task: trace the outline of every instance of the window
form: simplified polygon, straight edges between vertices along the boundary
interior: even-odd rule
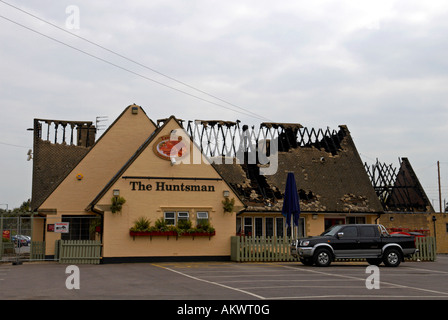
[[[242,220],[239,216],[236,220],[236,233],[237,235],[241,235],[242,231]]]
[[[268,237],[274,236],[274,218],[266,218],[265,221],[265,235]]]
[[[251,236],[252,234],[252,218],[250,217],[245,217],[244,220],[244,234],[247,236]]]
[[[203,224],[207,224],[209,221],[209,219],[208,212],[197,212],[197,224],[198,226]]]
[[[365,217],[348,217],[346,218],[347,224],[365,224]]]
[[[343,229],[342,231],[344,234],[344,238],[352,238],[357,237],[357,227],[355,226],[351,226]]]
[[[189,212],[185,211],[186,212],[174,212],[168,211],[170,212],[164,212],[164,219],[168,226],[169,225],[177,225],[179,221],[189,221]]]
[[[324,221],[324,230],[328,230],[331,227],[335,225],[345,224],[345,219],[343,218],[325,218]]]
[[[283,237],[284,235],[284,218],[280,217],[278,218],[276,218],[276,236],[279,237]]]
[[[255,236],[260,237],[263,235],[263,218],[257,217],[255,219]]]
[[[189,212],[178,212],[178,221],[182,220],[187,221],[189,220]]]
[[[69,233],[61,233],[61,240],[94,240],[95,238],[94,226],[99,225],[100,221],[97,217],[93,216],[62,216],[62,222],[69,222]]]
[[[360,237],[366,237],[371,238],[376,236],[375,230],[375,226],[364,226],[360,227]]]
[[[165,212],[164,215],[164,219],[168,226],[169,225],[176,225],[176,219],[175,212]]]

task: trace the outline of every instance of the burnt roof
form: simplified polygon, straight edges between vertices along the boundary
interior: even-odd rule
[[[260,164],[249,164],[245,163],[219,164],[214,163],[215,167],[229,184],[237,191],[247,206],[246,211],[280,212],[282,208],[287,172],[294,172],[300,199],[301,212],[366,213],[382,213],[383,209],[375,192],[349,132],[346,126],[340,126],[338,131],[323,131],[322,135],[318,135],[319,130],[285,126],[284,131],[277,138],[279,142],[278,163],[278,171],[273,175],[260,175]],[[317,134],[304,142],[304,132],[313,132]],[[287,147],[279,145],[282,140],[289,141]]]
[[[429,199],[420,183],[419,179],[414,171],[408,158],[401,157],[399,169],[392,164],[381,163],[378,159],[374,165],[369,166],[365,163],[365,167],[371,180],[373,186],[380,200],[385,212],[435,212]]]

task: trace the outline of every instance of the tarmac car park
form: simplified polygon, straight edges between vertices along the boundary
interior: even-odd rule
[[[68,265],[56,263],[25,263],[15,266],[10,263],[0,264],[0,300],[22,299],[42,300],[51,299],[80,300],[110,299],[133,300],[150,300],[179,301],[178,305],[205,305],[207,300],[231,300],[235,302],[249,300],[270,304],[270,300],[396,300],[448,300],[448,255],[438,255],[436,262],[423,262],[409,261],[397,268],[377,267],[380,273],[380,289],[368,289],[365,284],[370,274],[365,271],[370,266],[365,262],[334,262],[329,268],[317,268],[313,266],[306,266],[296,262],[245,263],[233,262],[174,262],[79,265],[80,275],[80,290],[68,290],[65,283],[72,275],[65,272]],[[176,308],[165,310],[176,312]],[[272,307],[271,315],[276,314]]]

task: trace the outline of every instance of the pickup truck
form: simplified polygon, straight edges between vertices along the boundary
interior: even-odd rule
[[[328,266],[337,259],[365,258],[369,264],[376,265],[383,263],[389,267],[398,267],[405,257],[411,257],[417,250],[415,246],[414,237],[408,236],[391,236],[383,225],[369,224],[346,224],[344,225],[335,225],[327,230],[319,236],[298,239],[291,243],[291,253],[294,257],[298,257],[303,264],[309,266],[314,265],[322,267]]]

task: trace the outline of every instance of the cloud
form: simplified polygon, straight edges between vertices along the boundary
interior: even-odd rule
[[[280,122],[299,122],[305,126],[334,128],[341,124],[347,124],[362,155],[370,158],[396,162],[397,157],[408,156],[415,168],[422,168],[446,158],[444,151],[447,147],[447,63],[444,55],[447,50],[447,5],[445,1],[296,1],[186,1],[166,0],[117,2],[99,1],[77,1],[80,11],[80,29],[73,32],[154,69],[272,120]],[[32,118],[49,118],[94,121],[96,116],[108,115],[110,124],[126,106],[134,102],[143,106],[154,120],[173,114],[186,120],[217,118],[228,120],[238,119],[255,126],[262,120],[231,111],[170,89],[84,54],[0,19],[0,39],[2,43],[0,54],[0,99],[4,114],[0,122],[0,131],[4,141],[26,146],[32,143],[30,135],[25,129],[32,126]],[[144,76],[209,100],[213,99],[178,83],[60,31],[0,3],[5,16],[75,47]],[[17,206],[30,195],[30,185],[24,184],[21,190],[6,187],[14,180],[30,181],[30,174],[21,149],[0,145],[0,150],[9,157],[0,160],[3,168],[14,162],[14,175],[4,172],[2,178],[6,182],[0,186],[0,203],[9,202]],[[67,18],[66,7],[75,4],[71,1],[45,2],[22,1],[16,5],[63,28]],[[428,186],[434,185],[433,174],[424,172],[419,178]]]

